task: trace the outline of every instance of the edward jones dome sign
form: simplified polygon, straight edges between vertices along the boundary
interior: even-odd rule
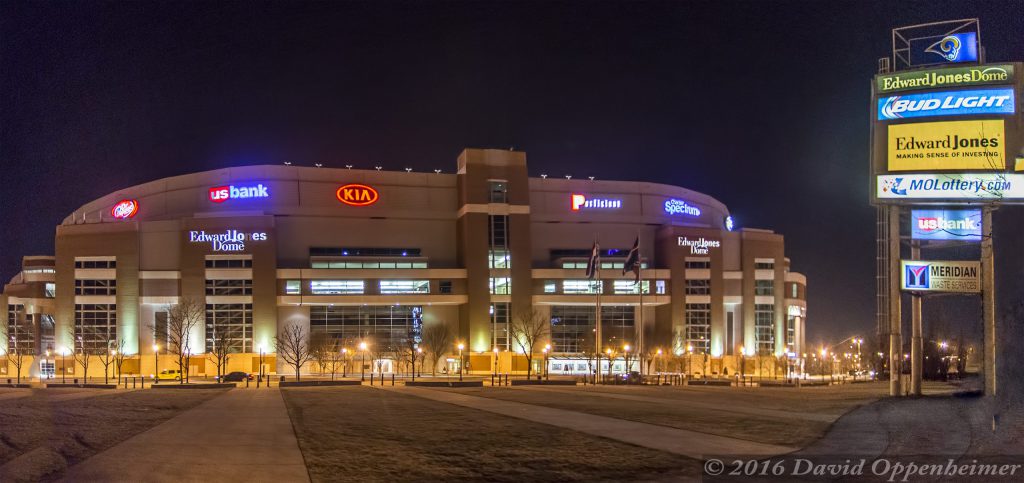
[[[246,250],[246,241],[263,241],[267,240],[267,236],[266,232],[258,232],[248,233],[236,230],[228,230],[221,233],[208,233],[204,231],[189,231],[189,242],[194,243],[209,243],[213,252],[238,252]]]

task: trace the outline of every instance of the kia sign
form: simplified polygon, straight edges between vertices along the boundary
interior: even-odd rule
[[[338,188],[336,192],[336,196],[338,200],[345,204],[358,207],[371,205],[378,201],[379,197],[378,191],[369,186],[360,184],[348,184]]]
[[[118,202],[112,207],[110,212],[113,217],[117,219],[128,219],[132,218],[137,214],[139,205],[138,201],[133,199],[126,199]]]
[[[1015,110],[1014,90],[1009,88],[962,91],[948,91],[894,96],[879,98],[877,102],[878,106],[877,119],[882,120],[939,116],[951,116],[985,114],[1013,114]]]
[[[877,176],[876,195],[878,199],[913,199],[954,200],[958,201],[971,200],[983,201],[990,200],[1024,200],[1024,174],[1000,173],[985,174],[981,173],[964,173],[962,174],[914,174]]]
[[[879,93],[886,93],[907,90],[962,86],[975,86],[991,84],[1012,84],[1014,80],[1014,69],[1012,64],[1000,64],[995,65],[964,67],[955,67],[904,72],[876,76],[876,88]]]
[[[981,264],[977,261],[927,261],[901,260],[901,289],[905,291],[922,292],[980,293],[980,276]]]
[[[270,198],[269,187],[262,184],[255,184],[257,185],[239,186],[231,185],[214,187],[209,189],[209,200],[215,203],[222,203],[230,199]]]
[[[980,210],[925,210],[913,209],[911,219],[911,231],[913,239],[922,240],[953,240],[980,241],[982,237],[982,214]]]
[[[619,209],[622,205],[622,199],[598,198],[591,198],[581,194],[574,194],[571,195],[571,202],[570,207],[572,211],[579,211],[582,209]]]

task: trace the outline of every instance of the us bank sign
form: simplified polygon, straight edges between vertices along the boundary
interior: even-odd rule
[[[267,236],[266,232],[256,232],[248,233],[236,230],[229,230],[219,233],[209,233],[202,231],[189,231],[189,242],[194,243],[209,243],[213,252],[238,252],[246,250],[246,241],[263,241],[267,240]]]
[[[680,236],[678,239],[678,246],[683,247],[690,247],[690,254],[697,255],[708,255],[710,248],[718,248],[722,245],[720,240],[709,240],[702,237],[696,240],[692,240],[684,236]]]

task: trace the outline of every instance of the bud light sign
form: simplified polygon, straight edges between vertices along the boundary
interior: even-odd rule
[[[269,198],[269,187],[261,184],[246,186],[237,186],[233,185],[213,187],[209,189],[209,200],[215,203],[222,203],[230,199]]]
[[[908,118],[986,114],[1013,114],[1015,110],[1014,90],[1009,88],[960,91],[947,91],[884,97],[878,99],[878,120],[888,120]]]
[[[913,239],[922,240],[951,240],[980,241],[982,237],[981,211],[976,209],[966,210],[923,210],[913,209],[911,219],[912,224],[911,231]]]

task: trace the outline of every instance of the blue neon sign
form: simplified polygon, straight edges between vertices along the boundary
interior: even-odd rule
[[[929,46],[924,52],[936,55],[943,60],[950,63],[973,62],[978,60],[977,49],[977,36],[975,32],[965,32],[947,35]],[[930,59],[938,59],[931,55]]]
[[[982,237],[981,211],[977,209],[955,210],[923,210],[913,209],[911,219],[912,224],[911,229],[913,239],[934,240],[953,240],[980,241]]]
[[[908,118],[981,114],[1015,114],[1015,97],[1013,88],[999,88],[977,90],[936,92],[885,97],[878,99],[878,120],[887,120]]]
[[[664,210],[668,215],[681,214],[696,217],[700,216],[701,210],[695,206],[689,204],[685,201],[677,199],[667,199],[664,204]]]

